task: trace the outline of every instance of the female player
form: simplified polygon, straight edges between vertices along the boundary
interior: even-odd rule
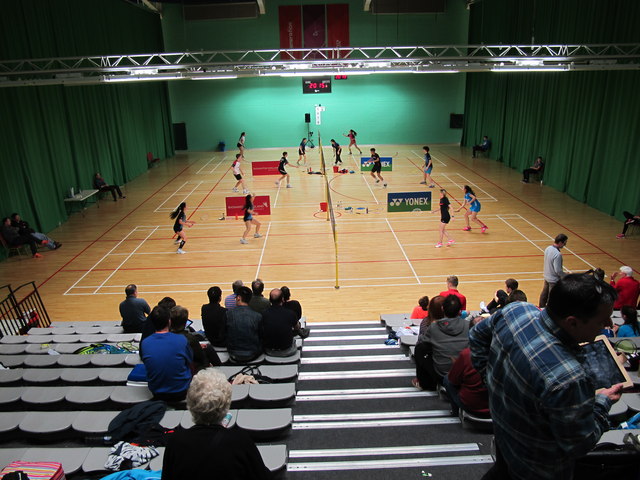
[[[241,132],[240,136],[238,140],[237,146],[239,149],[240,154],[243,154],[245,149],[245,132]]]
[[[297,165],[300,165],[301,160],[305,161],[304,162],[303,165],[306,165],[306,148],[307,138],[302,138],[302,140],[299,146],[299,157],[297,161]]]
[[[242,153],[238,153],[240,154],[236,154],[236,158],[232,164],[232,168],[234,176],[237,181],[235,185],[232,190],[234,192],[238,192],[238,186],[242,185],[243,190],[243,194],[249,193],[244,183],[243,176],[243,172],[241,168],[241,160],[245,158]]]
[[[278,167],[278,171],[282,176],[275,182],[276,186],[279,186],[280,182],[286,178],[287,181],[286,188],[293,188],[290,184],[290,178],[289,174],[285,171],[285,166],[289,164],[287,157],[288,153],[286,151],[282,153],[283,154]],[[291,165],[295,168],[299,168],[297,166]]]
[[[371,176],[376,180],[376,184],[383,180],[383,187],[387,188],[387,183],[384,182],[384,178],[381,175],[381,163],[380,156],[376,153],[375,148],[370,148],[371,156],[369,163],[374,163],[371,172]],[[376,178],[376,173],[377,175],[378,178]]]
[[[424,181],[421,182],[421,184],[428,184],[430,188],[434,188],[435,185],[430,175],[432,171],[433,165],[430,153],[429,152],[430,150],[428,146],[423,147],[425,161],[424,172]]]
[[[248,244],[246,238],[249,233],[251,228],[251,224],[256,225],[254,236],[254,238],[259,238],[262,236],[259,231],[261,224],[259,221],[253,218],[254,210],[253,200],[254,196],[252,194],[248,194],[245,198],[245,204],[243,208],[244,212],[243,220],[245,223],[246,228],[240,241],[241,244]]]
[[[335,164],[336,165],[338,165],[338,163],[342,164],[341,155],[342,149],[340,145],[333,139],[331,139],[331,145],[334,150]]]
[[[363,153],[362,152],[359,148],[356,143],[356,139],[357,133],[353,130],[351,128],[347,134],[343,134],[343,136],[348,137],[350,141],[348,148],[349,148],[349,154],[352,155],[352,152],[351,147],[353,146],[358,150],[361,155]]]
[[[193,226],[195,222],[187,220],[185,211],[186,209],[186,203],[182,202],[177,208],[176,210],[170,213],[170,218],[175,220],[173,228],[175,234],[177,234],[177,237],[174,243],[179,244],[179,246],[176,252],[178,254],[182,254],[186,253],[182,249],[186,242],[187,238],[183,228],[185,224],[189,227]]]
[[[486,225],[477,218],[477,214],[481,209],[481,205],[479,201],[478,201],[472,188],[467,185],[463,186],[464,196],[464,203],[455,211],[457,212],[464,208],[468,205],[469,209],[465,212],[465,216],[466,226],[462,231],[470,231],[471,229],[470,225],[469,218],[480,225],[481,225],[481,232],[485,233],[488,228]]]
[[[445,189],[440,189],[440,200],[439,202],[441,218],[439,229],[439,240],[435,247],[436,248],[441,248],[444,236],[448,239],[447,246],[450,246],[455,243],[454,239],[447,234],[446,229],[446,225],[450,222],[451,218],[450,211],[450,202],[447,196]],[[436,210],[433,210],[432,213],[436,213]]]

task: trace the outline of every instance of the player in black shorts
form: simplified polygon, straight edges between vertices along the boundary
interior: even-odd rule
[[[341,146],[333,139],[331,139],[331,143],[332,147],[334,150],[335,161],[335,165],[342,164],[341,156],[342,150]]]
[[[376,153],[375,148],[371,148],[370,151],[371,155],[369,163],[374,163],[371,171],[371,175],[376,181],[376,183],[383,182],[383,187],[387,187],[387,183],[384,182],[384,178],[381,175],[381,167],[382,167],[381,163],[380,156]]]
[[[305,161],[304,162],[303,165],[306,165],[306,148],[307,138],[302,138],[301,142],[299,146],[299,157],[297,161],[297,165],[300,165],[301,160]]]
[[[293,188],[290,184],[290,177],[285,168],[286,165],[290,165],[287,159],[288,152],[283,152],[280,161],[278,168],[278,172],[282,175],[275,183],[278,187],[280,184],[280,182],[286,178],[287,182],[286,188]],[[293,168],[299,168],[295,165],[291,165]]]
[[[185,211],[186,209],[186,203],[182,202],[175,211],[171,212],[170,218],[175,220],[173,228],[175,234],[177,234],[177,237],[174,243],[179,244],[179,246],[176,253],[181,254],[187,253],[182,250],[182,248],[186,242],[187,238],[185,233],[183,230],[184,225],[187,225],[189,227],[193,226],[195,222],[187,220]]]
[[[447,196],[445,189],[441,189],[440,192],[439,210],[441,215],[441,219],[439,229],[439,242],[435,246],[437,249],[442,247],[443,238],[446,236],[448,240],[447,245],[448,247],[455,243],[454,239],[450,237],[446,231],[446,227],[452,218],[450,214],[450,202]],[[432,210],[432,213],[434,213],[438,210]]]
[[[262,237],[259,231],[261,223],[253,217],[254,213],[254,209],[253,200],[254,196],[252,194],[248,194],[245,198],[245,204],[243,208],[244,212],[243,220],[245,223],[246,228],[240,241],[241,244],[249,244],[246,238],[250,231],[252,224],[256,226],[254,236],[254,238],[258,238]]]

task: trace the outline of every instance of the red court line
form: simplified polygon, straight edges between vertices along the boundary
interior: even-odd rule
[[[484,176],[471,169],[471,168],[445,153],[442,154],[459,165],[483,179],[498,189],[519,201],[539,214],[555,223],[564,229],[598,250],[604,254],[617,261],[621,265],[625,265],[622,261],[610,253],[604,250],[573,231],[561,223],[522,199],[501,187]],[[566,192],[559,192],[566,194]],[[634,271],[638,272],[635,268]]]
[[[191,166],[191,163],[172,178],[166,182],[163,186],[159,188],[149,196],[141,203],[109,228],[101,235],[68,261],[51,275],[38,285],[38,288],[40,288],[60,272],[67,266],[77,259],[81,255],[117,226],[148,201],[161,190],[173,181]]]

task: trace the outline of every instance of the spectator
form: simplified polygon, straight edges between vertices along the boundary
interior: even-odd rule
[[[637,309],[633,306],[626,305],[621,308],[621,314],[624,324],[618,327],[619,328],[614,327],[617,337],[640,337],[640,326],[638,322],[637,315]]]
[[[242,280],[237,280],[232,283],[232,293],[225,298],[224,303],[225,308],[228,310],[235,308],[236,304],[236,296],[238,292],[239,288],[243,286]]]
[[[155,333],[154,325],[150,322],[144,322],[142,329],[141,342],[147,337]],[[176,306],[176,301],[172,298],[167,296],[162,298],[157,305],[166,308],[170,313],[172,308]]]
[[[614,287],[618,295],[618,296],[614,304],[614,310],[619,310],[626,305],[631,305],[636,306],[640,292],[640,283],[633,276],[633,271],[631,267],[627,266],[621,266],[618,272],[614,272],[612,275],[610,284]]]
[[[248,305],[252,296],[251,290],[247,287],[241,285],[238,289],[236,297],[236,307],[227,311],[226,315],[227,319],[227,349],[231,359],[235,362],[240,363],[252,361],[262,354],[263,350],[262,341],[262,316],[258,313],[252,310]]]
[[[51,250],[59,249],[63,244],[53,240],[43,233],[34,231],[26,221],[22,220],[18,213],[11,213],[11,225],[18,229],[18,233],[22,236],[29,236],[29,235],[35,239],[37,243],[44,245]]]
[[[154,395],[154,399],[168,401],[180,401],[185,398],[192,376],[190,366],[193,360],[192,352],[185,337],[181,335],[170,332],[171,323],[169,310],[160,306],[155,306],[148,317],[156,329],[155,333],[144,339],[141,345],[142,359],[146,369],[149,389]]]
[[[418,301],[418,305],[414,307],[414,308],[411,314],[411,319],[419,319],[424,320],[428,315],[429,296],[422,296]]]
[[[457,289],[459,281],[457,276],[453,275],[447,277],[447,290],[439,293],[440,296],[446,297],[452,294],[458,297],[460,301],[461,305],[461,310],[466,310],[466,297],[462,294]]]
[[[544,252],[544,282],[543,289],[540,295],[539,302],[539,309],[545,308],[549,295],[549,293],[554,284],[564,275],[563,268],[563,259],[560,250],[566,246],[568,238],[565,234],[558,234],[554,240],[554,244],[546,248]]]
[[[611,286],[586,274],[569,274],[559,279],[551,290],[546,310],[538,310],[534,305],[518,302],[508,305],[474,327],[470,333],[472,363],[484,379],[489,392],[491,413],[495,435],[496,463],[484,478],[573,479],[574,460],[590,451],[609,427],[608,411],[621,395],[621,383],[595,392],[589,374],[585,371],[579,349],[579,343],[592,341],[609,322],[616,294]]]
[[[529,183],[529,178],[530,174],[537,173],[541,172],[544,167],[544,163],[542,157],[538,156],[535,161],[533,166],[524,170],[523,175],[522,183]]]
[[[482,143],[479,145],[474,145],[472,148],[472,157],[475,158],[476,156],[476,152],[480,151],[483,152],[487,152],[491,147],[491,142],[488,137],[489,136],[484,135],[483,138]]]
[[[595,278],[601,281],[604,281],[605,275],[605,271],[601,268],[596,268],[594,269],[590,269],[585,272],[586,274],[590,274],[594,276],[594,278]]]
[[[29,245],[33,258],[40,258],[43,256],[38,253],[35,239],[29,235],[20,235],[17,228],[11,225],[11,220],[8,216],[3,219],[2,232],[2,236],[6,242],[10,247],[18,247],[26,244]]]
[[[634,225],[640,225],[640,210],[637,215],[634,215],[630,212],[624,210],[623,215],[625,216],[625,220],[622,232],[615,236],[620,239],[625,238],[627,230],[628,230],[629,226]]]
[[[264,284],[261,279],[258,278],[253,281],[251,285],[252,291],[252,297],[249,306],[255,311],[262,314],[270,307],[270,301],[263,296]]]
[[[442,305],[444,318],[437,320],[433,319],[421,341],[416,345],[415,356],[419,388],[433,390],[442,382],[442,377],[447,374],[452,364],[452,359],[459,355],[460,351],[468,346],[468,323],[460,317],[461,305],[457,296],[452,294],[444,298]],[[418,345],[422,346],[418,350]]]
[[[484,302],[480,302],[480,308],[483,313],[494,313],[497,309],[505,306],[509,295],[512,291],[518,289],[519,284],[516,280],[512,278],[508,278],[505,282],[505,290],[497,290],[494,295],[494,298],[485,306]]]
[[[524,302],[528,302],[528,300],[526,294],[521,290],[516,289],[516,290],[511,291],[507,299],[506,304],[509,304],[517,301]]]
[[[471,364],[471,352],[469,347],[462,350],[449,371],[443,378],[442,382],[451,405],[451,414],[457,417],[460,409],[480,417],[490,417],[489,406],[488,392],[479,374]]]
[[[293,311],[284,307],[283,295],[281,289],[273,289],[270,293],[270,299],[271,306],[262,314],[264,334],[264,343],[265,351],[268,355],[280,357],[287,357],[295,354],[297,350],[296,343],[294,339],[294,332],[300,329],[300,324]]]
[[[290,289],[286,286],[284,286],[280,289],[282,292],[284,304],[284,307],[290,309],[295,313],[297,320],[301,321],[302,317],[302,308],[300,303],[296,300],[291,300],[291,296]],[[299,323],[300,327],[294,332],[303,339],[307,338],[310,333],[310,329],[307,327],[302,327],[300,321]]]
[[[220,305],[222,294],[221,288],[214,286],[207,291],[209,300],[209,304],[203,304],[201,308],[201,316],[206,337],[213,346],[222,347],[226,346],[226,309]]]
[[[116,193],[121,200],[126,198],[122,193],[120,187],[117,185],[110,185],[106,183],[106,182],[99,173],[95,173],[93,181],[94,190],[95,188],[101,192],[105,192],[107,191],[111,193],[113,197],[113,201],[117,201]]]
[[[429,325],[431,324],[433,320],[438,320],[444,317],[444,313],[442,309],[442,305],[444,300],[444,296],[437,295],[431,299],[427,308],[427,314],[420,324],[419,329],[419,334],[423,339]]]
[[[187,309],[176,304],[170,311],[171,324],[170,331],[185,337],[191,350],[193,359],[191,366],[191,372],[197,372],[206,368],[212,365],[217,366],[221,365],[218,355],[209,344],[207,349],[203,349],[197,337],[187,330],[189,313]]]
[[[258,450],[248,434],[240,428],[226,429],[220,424],[228,413],[231,402],[231,387],[224,375],[213,369],[205,369],[194,376],[186,398],[187,407],[195,425],[187,429],[179,429],[169,437],[163,459],[162,480],[209,480],[213,478],[241,480],[267,480],[273,477],[266,467]]]
[[[412,379],[412,385],[420,390],[423,389],[422,385],[431,386],[431,378],[427,373],[427,356],[428,350],[425,343],[426,333],[430,324],[434,321],[444,318],[444,313],[442,307],[444,301],[444,297],[438,295],[432,298],[428,306],[428,314],[420,324],[419,335],[414,353],[414,357],[416,365],[416,377]]]
[[[125,289],[126,299],[119,304],[119,311],[122,318],[122,326],[125,333],[142,333],[145,325],[146,317],[151,311],[150,307],[146,300],[138,297],[137,286],[134,284],[129,284]],[[146,324],[151,327],[154,325]]]

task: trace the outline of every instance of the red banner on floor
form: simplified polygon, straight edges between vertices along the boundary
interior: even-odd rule
[[[241,196],[226,197],[225,201],[226,205],[226,216],[230,216],[232,217],[237,215],[241,219],[244,214],[245,195]],[[270,215],[270,196],[266,195],[261,196],[257,196],[253,199],[254,207],[254,212],[260,215]]]
[[[300,5],[293,5],[291,6],[279,6],[279,19],[280,41],[280,48],[285,49],[299,49],[303,47],[302,38],[302,13]],[[291,55],[287,54],[281,54],[281,60],[301,59],[301,54],[297,52]]]
[[[252,176],[263,175],[279,175],[278,169],[279,165],[279,161],[261,161],[257,162],[252,162]]]
[[[346,47],[350,46],[349,25],[349,4],[326,4],[327,28],[327,47],[332,48]],[[345,50],[337,50],[332,53],[331,58],[346,58],[349,52]]]

